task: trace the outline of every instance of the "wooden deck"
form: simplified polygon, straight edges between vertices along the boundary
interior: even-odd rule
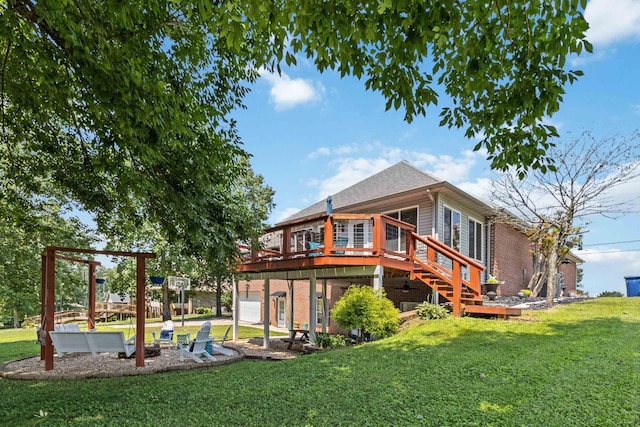
[[[443,299],[452,303],[454,316],[461,316],[463,305],[469,314],[491,314],[506,317],[519,314],[518,310],[500,310],[493,307],[483,309],[483,300],[481,296],[481,274],[485,269],[482,264],[461,254],[431,236],[421,236],[415,233],[413,225],[385,215],[377,214],[322,214],[314,217],[285,224],[267,230],[261,242],[263,249],[250,250],[247,246],[237,271],[253,279],[268,278],[285,278],[292,279],[313,277],[334,278],[352,276],[372,276],[374,267],[383,267],[385,277],[405,277],[423,282]]]

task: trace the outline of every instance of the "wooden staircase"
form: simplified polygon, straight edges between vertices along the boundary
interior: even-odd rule
[[[506,318],[512,315],[521,315],[521,310],[508,307],[490,306],[485,306],[481,293],[481,287],[480,278],[485,266],[463,255],[430,236],[424,238],[412,232],[410,242],[409,255],[415,266],[410,276],[412,280],[419,280],[431,288],[446,300],[452,303],[454,316],[459,317],[463,313],[482,316],[494,316]],[[469,279],[463,279],[462,273],[463,269],[467,270]]]

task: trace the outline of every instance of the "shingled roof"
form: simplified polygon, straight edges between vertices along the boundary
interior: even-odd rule
[[[332,205],[334,210],[338,210],[362,203],[376,200],[439,183],[444,182],[427,173],[420,170],[403,160],[390,167],[379,172],[337,193],[332,196]],[[320,214],[326,212],[326,200],[322,200],[283,220],[280,224]]]

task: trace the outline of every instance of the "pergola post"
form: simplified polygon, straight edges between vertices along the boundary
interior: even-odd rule
[[[44,327],[45,323],[46,303],[45,299],[46,291],[46,255],[44,252],[41,256],[41,320],[40,318],[41,329],[46,333],[42,328]],[[40,351],[40,360],[45,360],[45,346],[43,342],[40,342],[41,346]]]
[[[45,361],[45,370],[52,370],[54,366],[53,353],[53,345],[49,333],[54,329],[55,317],[55,303],[54,299],[55,291],[55,252],[52,248],[47,248],[45,257],[44,257],[46,266],[43,270],[45,273],[45,289],[44,298],[45,312],[43,321],[41,323],[41,329],[44,330],[46,343],[44,351]]]
[[[145,335],[145,257],[137,255],[136,258],[136,367],[144,367],[145,355],[144,339]],[[95,300],[95,293],[92,298]]]

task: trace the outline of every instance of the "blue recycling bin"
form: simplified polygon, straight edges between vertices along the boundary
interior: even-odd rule
[[[627,296],[630,297],[640,296],[640,276],[625,276],[626,287],[627,289]]]

